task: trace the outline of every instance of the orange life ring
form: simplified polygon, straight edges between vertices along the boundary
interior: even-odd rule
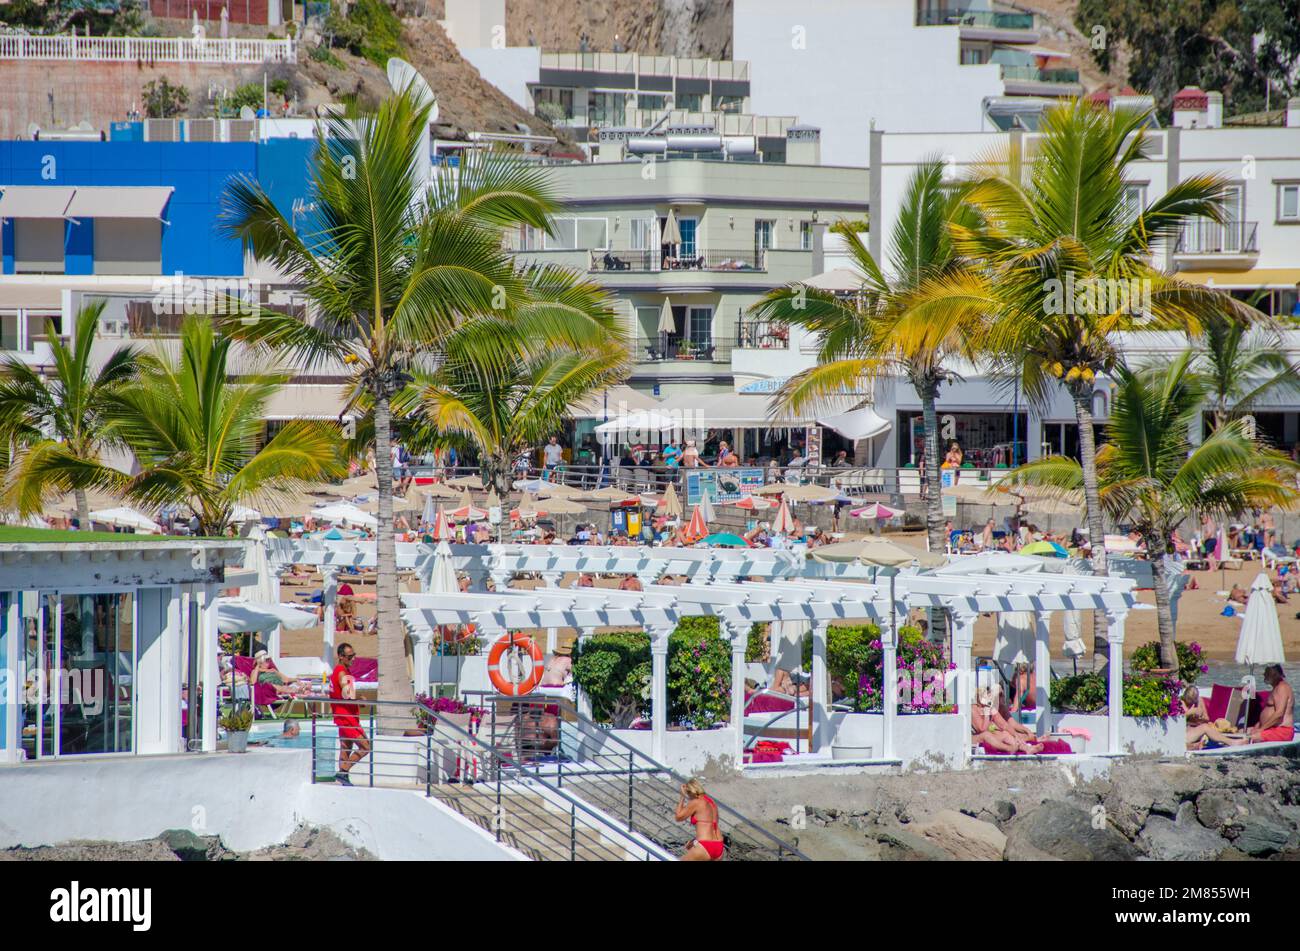
[[[531,638],[516,634],[506,634],[493,643],[488,655],[488,671],[490,680],[500,693],[509,696],[520,696],[531,692],[540,682],[543,676],[545,665],[543,652]],[[508,679],[501,670],[501,659],[508,649],[519,649],[527,652],[531,659],[531,670],[525,678],[517,683]]]

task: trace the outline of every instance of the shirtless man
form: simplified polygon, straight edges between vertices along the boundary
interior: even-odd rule
[[[1271,689],[1268,701],[1262,709],[1259,724],[1249,729],[1246,738],[1234,741],[1232,745],[1243,745],[1247,743],[1276,742],[1291,742],[1295,735],[1293,716],[1294,694],[1280,665],[1272,664],[1264,668],[1264,679]]]

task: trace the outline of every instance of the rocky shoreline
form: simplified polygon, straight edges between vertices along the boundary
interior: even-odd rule
[[[1082,779],[1063,762],[1007,763],[973,771],[880,776],[712,777],[707,786],[723,800],[799,846],[810,858],[824,860],[989,860],[1184,861],[1287,860],[1300,858],[1300,759],[1284,755],[1171,761],[1131,760],[1115,763],[1108,776]]]
[[[237,852],[226,849],[217,836],[201,836],[184,829],[169,830],[152,839],[129,842],[79,841],[53,846],[0,850],[0,861],[187,861],[210,862],[239,861],[353,861],[374,859],[366,851],[352,848],[330,831],[303,826],[299,828],[282,844],[250,852]]]

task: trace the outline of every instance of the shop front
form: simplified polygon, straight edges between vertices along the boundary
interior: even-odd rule
[[[938,435],[941,454],[945,454],[954,442],[963,453],[963,465],[981,469],[1010,468],[1027,460],[1028,412],[979,411],[967,412],[945,412],[941,410],[938,415]],[[919,410],[899,410],[897,416],[898,467],[902,468],[919,467],[925,447],[925,429],[923,416]]]

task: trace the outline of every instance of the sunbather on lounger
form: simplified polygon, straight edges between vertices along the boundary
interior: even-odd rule
[[[792,680],[789,672],[783,669],[776,669],[771,689],[777,692],[793,697],[805,697],[809,695],[809,688],[805,685],[796,685]]]
[[[1185,689],[1180,698],[1181,704],[1186,721],[1186,748],[1190,750],[1201,749],[1211,742],[1221,745],[1228,745],[1231,741],[1210,720],[1204,699],[1200,695],[1196,687],[1190,686]]]
[[[1030,743],[1014,732],[1004,729],[999,729],[993,718],[997,711],[997,694],[988,688],[981,688],[976,701],[972,708],[972,736],[975,743],[981,744],[994,751],[1011,754],[1022,752],[1033,754],[1042,753],[1043,747],[1042,743]]]

